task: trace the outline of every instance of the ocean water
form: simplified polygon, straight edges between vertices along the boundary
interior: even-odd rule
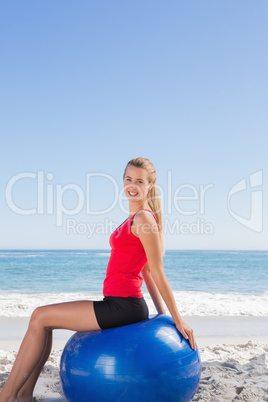
[[[180,312],[185,315],[233,315],[268,316],[268,251],[190,251],[167,250],[163,259],[165,271],[176,300]],[[110,254],[110,250],[0,250],[0,316],[29,316],[36,306],[57,302],[84,299],[101,299],[103,282]],[[155,312],[154,308],[144,284],[143,291],[151,312]]]

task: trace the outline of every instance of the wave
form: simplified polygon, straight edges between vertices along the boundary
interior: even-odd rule
[[[47,255],[38,253],[39,254],[35,254],[15,253],[17,254],[13,253],[12,254],[2,253],[4,254],[0,254],[0,258],[4,258],[8,259],[13,258],[11,259],[18,258],[23,258],[40,257],[47,257],[45,256]]]
[[[225,293],[214,293],[187,291],[175,291],[173,293],[180,313],[184,316],[249,316],[268,317],[268,293],[260,295],[233,293],[223,294]],[[39,306],[69,301],[84,300],[101,300],[103,296],[99,293],[92,293],[44,293],[36,294],[0,293],[0,316],[11,317],[29,317],[34,309]],[[155,308],[149,294],[144,293],[144,297],[148,305],[150,314],[156,314]]]

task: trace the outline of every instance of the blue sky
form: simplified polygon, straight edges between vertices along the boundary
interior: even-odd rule
[[[158,185],[162,188],[166,244],[170,249],[267,249],[268,222],[267,205],[267,86],[268,57],[267,50],[268,28],[267,23],[268,1],[156,1],[40,1],[30,1],[0,2],[1,64],[0,110],[1,152],[0,200],[1,223],[0,248],[109,248],[109,225],[120,223],[127,217],[127,211],[122,208],[116,192],[122,188],[122,175],[126,162],[137,155],[151,159],[157,169]],[[239,182],[242,190],[230,194],[231,189]],[[40,208],[27,215],[27,210]]]

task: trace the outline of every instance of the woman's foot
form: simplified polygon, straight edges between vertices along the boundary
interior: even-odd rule
[[[35,400],[32,395],[21,395],[19,394],[17,398],[16,402],[34,402]]]
[[[0,402],[17,402],[17,399],[15,395],[15,397],[13,396],[2,395],[4,394],[0,395]]]

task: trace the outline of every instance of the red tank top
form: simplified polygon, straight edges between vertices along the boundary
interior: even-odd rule
[[[134,297],[139,298],[143,297],[141,290],[143,279],[140,273],[147,261],[146,254],[140,239],[131,232],[131,225],[134,217],[138,211],[132,217],[125,220],[110,236],[111,255],[107,266],[106,277],[104,281],[103,292],[103,296],[130,297]],[[152,212],[157,222],[155,214],[151,211],[146,209],[145,210]]]

